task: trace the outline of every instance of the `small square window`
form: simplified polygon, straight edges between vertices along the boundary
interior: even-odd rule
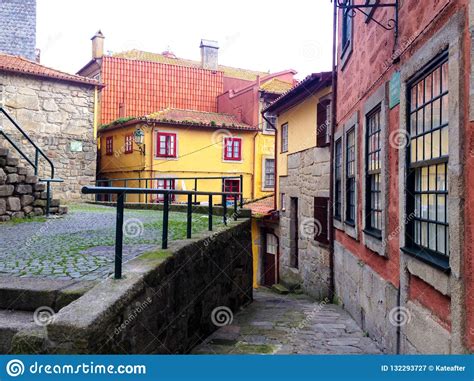
[[[227,160],[238,161],[242,160],[241,153],[241,143],[242,143],[240,138],[225,138],[224,141],[224,160]]]
[[[133,153],[133,135],[131,134],[125,136],[125,143],[124,150],[126,154],[130,154]]]
[[[158,132],[157,134],[156,145],[157,149],[156,150],[156,157],[176,157],[176,133],[170,133]]]

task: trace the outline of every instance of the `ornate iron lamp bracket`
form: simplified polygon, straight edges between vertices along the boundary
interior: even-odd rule
[[[365,4],[352,4],[352,1],[344,0],[336,0],[336,6],[340,9],[348,11],[348,17],[355,17],[357,11],[361,12],[361,13],[370,18],[377,24],[387,31],[394,30],[395,38],[396,40],[398,36],[398,20],[399,0],[395,0],[391,3],[381,3],[378,1],[372,4],[367,1]],[[395,11],[395,17],[389,19],[384,23],[381,22],[372,17],[374,11],[379,8],[388,8],[393,7]]]

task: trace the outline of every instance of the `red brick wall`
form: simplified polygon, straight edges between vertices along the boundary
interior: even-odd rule
[[[394,48],[394,31],[385,31],[373,22],[365,23],[365,17],[359,13],[355,16],[354,25],[352,54],[343,70],[338,69],[337,106],[337,129],[341,129],[343,124],[354,112],[359,111],[359,131],[362,132],[364,101],[384,83],[388,81],[394,72],[421,46],[432,36],[434,30],[439,30],[455,13],[468,7],[469,0],[426,0],[420,1],[402,0],[399,14],[400,32],[398,43]],[[465,291],[466,323],[465,342],[470,349],[474,350],[474,174],[474,123],[466,121],[465,127],[461,126],[465,133],[465,140],[470,145],[466,152],[464,171],[466,199],[465,206],[465,226],[460,228],[464,230],[465,246],[463,257],[463,277]],[[382,258],[369,250],[362,243],[351,238],[344,233],[336,229],[336,239],[388,281],[398,286],[400,280],[399,261],[399,235],[395,233],[392,239],[388,241],[388,259]],[[398,232],[400,223],[399,206],[398,167],[399,151],[392,147],[388,147],[389,199],[387,215],[388,220],[387,233]],[[410,296],[427,306],[447,325],[450,317],[450,303],[432,287],[422,285],[415,279],[412,284],[418,286],[410,289]],[[400,108],[397,106],[388,112],[388,135],[399,128]],[[464,57],[466,69],[470,69],[470,37],[468,33],[468,11],[466,17]],[[382,21],[393,17],[393,9],[377,9],[373,17]],[[362,226],[362,187],[359,175],[358,188],[358,214],[359,230]],[[466,96],[460,107],[464,109],[464,115],[469,115],[469,97]],[[364,160],[362,149],[362,133],[359,133],[359,164]],[[469,94],[469,74],[468,70],[465,74],[465,93]],[[422,300],[416,293],[417,288],[424,287]],[[393,58],[401,55],[401,60],[399,64],[392,65]],[[341,39],[341,23],[339,22],[339,42]],[[429,33],[425,33],[430,22]],[[338,57],[342,54],[339,46]],[[431,301],[439,302],[435,306]],[[360,165],[359,174],[363,171]],[[431,22],[436,18],[436,23]]]

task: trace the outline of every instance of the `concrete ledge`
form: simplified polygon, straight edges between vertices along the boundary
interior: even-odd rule
[[[211,317],[215,308],[226,307],[235,311],[252,301],[252,268],[250,220],[230,221],[229,226],[213,233],[200,234],[196,239],[171,242],[169,250],[144,255],[129,262],[124,266],[125,278],[118,280],[109,278],[98,284],[84,295],[59,311],[53,323],[47,326],[47,340],[43,342],[42,353],[84,354],[89,353],[186,353],[216,329]],[[20,332],[13,340],[13,346],[19,351],[28,347],[28,333]],[[38,346],[38,335],[31,335],[32,345]]]
[[[50,307],[57,311],[81,296],[94,286],[95,282],[73,280],[69,281],[61,281],[50,279],[27,278],[9,277],[0,277],[0,309],[7,309],[27,311],[33,311],[39,307],[46,306]]]

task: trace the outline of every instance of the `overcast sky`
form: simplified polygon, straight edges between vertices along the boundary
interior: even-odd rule
[[[236,67],[273,72],[291,68],[298,71],[297,78],[302,78],[310,73],[331,69],[332,19],[332,6],[330,0],[220,0],[132,0],[37,0],[37,46],[41,51],[41,63],[65,71],[75,73],[91,59],[91,38],[99,28],[105,36],[105,51],[117,52],[134,48],[159,53],[169,48],[179,57],[200,60],[199,42],[201,38],[212,39],[219,41],[219,63]]]

